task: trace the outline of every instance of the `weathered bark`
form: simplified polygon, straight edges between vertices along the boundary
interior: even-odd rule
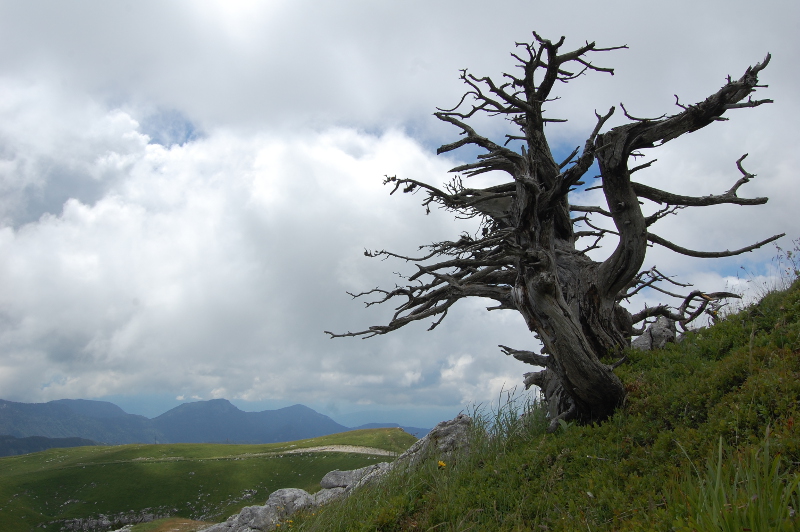
[[[742,177],[726,193],[699,198],[674,194],[632,181],[632,174],[650,166],[654,161],[632,167],[629,162],[643,151],[721,120],[727,110],[761,105],[771,100],[752,100],[748,96],[759,87],[757,76],[771,58],[748,69],[739,81],[730,79],[721,89],[696,105],[685,106],[676,101],[682,112],[657,119],[635,118],[622,109],[630,122],[600,133],[615,108],[600,116],[584,145],[559,164],[554,159],[544,132],[545,123],[561,121],[545,117],[543,107],[556,81],[568,82],[589,70],[614,74],[612,69],[594,66],[586,57],[590,52],[607,51],[590,42],[574,51],[559,54],[564,38],[554,43],[535,34],[533,44],[519,44],[526,56],[515,55],[523,72],[521,78],[504,73],[504,85],[462,71],[461,78],[470,88],[455,109],[437,111],[434,116],[461,129],[462,139],[438,148],[440,154],[471,144],[486,150],[476,161],[450,170],[459,173],[443,190],[418,181],[388,177],[385,182],[405,192],[426,191],[425,208],[434,203],[467,217],[482,217],[481,235],[462,235],[459,240],[430,244],[427,255],[415,258],[382,251],[365,253],[369,256],[394,257],[417,263],[419,271],[408,279],[412,283],[392,290],[375,289],[364,294],[381,295],[368,305],[406,297],[387,326],[374,326],[360,332],[329,335],[368,337],[387,333],[414,321],[437,316],[430,329],[437,327],[455,301],[471,296],[494,299],[498,305],[489,309],[516,309],[543,345],[542,355],[501,346],[505,353],[546,369],[525,375],[525,386],[538,385],[548,402],[553,429],[560,418],[591,422],[606,419],[624,401],[625,387],[613,372],[635,332],[633,325],[662,314],[684,326],[730,293],[705,294],[697,290],[685,296],[659,288],[661,282],[686,287],[653,269],[642,271],[648,245],[658,244],[685,255],[700,257],[730,256],[749,251],[783,236],[778,235],[737,251],[711,252],[687,250],[651,232],[650,227],[663,217],[685,207],[723,204],[758,205],[767,202],[767,198],[739,199],[736,191],[755,176],[742,168],[743,155],[736,163]],[[479,134],[465,122],[478,112],[504,116],[519,126],[521,135],[509,135],[502,146]],[[595,160],[599,164],[606,205],[571,206],[569,196]],[[677,309],[663,305],[631,315],[619,302],[648,287],[683,300]],[[506,172],[511,181],[484,189],[465,188],[461,178],[493,171]],[[608,235],[617,237],[616,248],[606,260],[597,263],[586,254]],[[613,221],[614,230],[594,225],[589,216],[601,215]],[[646,217],[640,197],[662,206]],[[595,242],[582,250],[576,244],[583,237]],[[510,142],[521,143],[519,153],[505,146]],[[462,110],[469,95],[475,100],[470,109]],[[582,70],[576,73],[568,71],[570,63]],[[430,258],[447,258],[430,264]],[[571,219],[572,211],[582,215]]]

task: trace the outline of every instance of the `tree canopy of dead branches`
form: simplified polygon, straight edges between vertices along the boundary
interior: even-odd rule
[[[479,232],[421,247],[419,256],[403,255],[384,250],[364,252],[370,257],[392,258],[413,262],[418,270],[392,289],[378,288],[351,296],[369,298],[367,304],[395,303],[395,311],[389,323],[354,332],[328,334],[332,337],[383,335],[418,320],[430,320],[429,331],[437,327],[457,301],[472,296],[495,301],[489,310],[507,309],[520,312],[530,330],[544,344],[541,354],[500,345],[503,353],[544,369],[524,374],[524,384],[540,386],[548,403],[553,428],[561,418],[590,422],[606,419],[625,398],[625,389],[613,371],[633,335],[641,333],[648,319],[664,315],[685,327],[704,313],[713,312],[732,293],[691,290],[655,268],[642,270],[647,249],[655,245],[689,257],[716,258],[738,255],[760,247],[783,236],[778,234],[737,250],[709,251],[688,249],[656,233],[655,223],[686,208],[731,204],[746,206],[766,204],[767,198],[740,198],[739,190],[756,176],[744,168],[745,153],[735,163],[739,176],[728,190],[705,196],[684,196],[637,182],[633,176],[655,162],[636,163],[647,152],[681,136],[728,119],[727,112],[772,103],[769,99],[754,99],[760,73],[769,64],[770,54],[735,79],[729,76],[723,86],[698,103],[684,106],[676,96],[676,112],[655,118],[634,117],[620,104],[626,123],[607,130],[603,128],[617,109],[595,114],[595,126],[583,144],[562,161],[555,160],[545,134],[545,124],[564,120],[546,115],[544,106],[553,99],[554,88],[589,73],[614,74],[614,70],[594,63],[599,54],[627,47],[600,48],[593,42],[564,52],[564,36],[555,43],[533,32],[532,43],[517,43],[513,56],[519,70],[503,74],[499,81],[463,70],[460,76],[467,89],[455,108],[439,109],[433,115],[457,128],[460,138],[437,149],[440,155],[470,145],[482,150],[473,162],[452,168],[455,176],[441,188],[419,181],[395,176],[387,177],[383,183],[406,193],[423,192],[425,209],[437,206],[456,213],[457,217],[481,219]],[[519,130],[500,141],[483,136],[468,123],[479,113],[508,120]],[[598,188],[602,188],[605,204],[583,205],[570,203],[570,194],[583,184],[594,162],[600,169]],[[675,298],[675,304],[646,308],[632,314],[621,304],[646,288]],[[485,188],[469,188],[464,181],[487,171],[508,176],[500,184]],[[615,250],[603,261],[593,260],[588,254],[607,238],[614,240]],[[644,215],[644,205],[655,205],[653,213]]]

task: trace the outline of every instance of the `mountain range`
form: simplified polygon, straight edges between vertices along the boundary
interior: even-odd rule
[[[23,403],[0,400],[0,434],[20,438],[36,437],[55,438],[79,438],[105,444],[146,443],[275,443],[315,437],[362,428],[399,427],[398,424],[370,424],[352,428],[343,426],[332,419],[300,404],[275,410],[256,412],[244,412],[223,398],[182,404],[152,419],[128,413],[111,402],[77,399],[64,399],[42,403]],[[429,430],[413,427],[400,427],[416,437],[423,437]]]

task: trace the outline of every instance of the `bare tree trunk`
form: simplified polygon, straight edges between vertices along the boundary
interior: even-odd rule
[[[601,357],[620,353],[630,342],[625,336],[624,308],[615,309],[615,302],[605,301],[597,296],[593,286],[563,288],[558,281],[558,269],[542,268],[540,264],[555,263],[544,252],[542,257],[535,266],[520,266],[518,281],[513,290],[515,304],[532,332],[537,333],[544,346],[543,353],[558,353],[557,357],[549,356],[541,362],[547,365],[536,383],[541,389],[548,403],[552,419],[576,419],[582,422],[598,421],[606,418],[620,405],[625,396],[625,388],[610,366],[600,361]]]

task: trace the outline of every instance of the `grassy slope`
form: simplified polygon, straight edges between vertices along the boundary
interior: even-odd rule
[[[283,487],[297,487],[315,492],[322,476],[332,470],[362,467],[387,458],[359,454],[327,453],[279,454],[284,451],[324,445],[357,445],[402,452],[416,439],[398,429],[369,429],[280,444],[250,445],[194,444],[100,446],[49,450],[28,455],[0,458],[0,521],[4,532],[29,531],[41,524],[56,520],[97,516],[153,508],[178,516],[218,522],[249,504],[262,504],[270,492]],[[248,490],[258,490],[255,495],[245,498]],[[59,526],[53,525],[46,530],[57,530]]]
[[[540,409],[524,423],[507,407],[480,421],[495,437],[486,437],[484,431],[476,431],[471,453],[438,468],[435,456],[415,474],[395,475],[382,486],[359,493],[342,504],[330,506],[317,515],[294,518],[295,530],[402,530],[473,531],[672,530],[724,530],[685,522],[691,518],[734,519],[733,507],[745,513],[765,501],[767,486],[779,486],[800,478],[800,281],[788,291],[770,294],[761,303],[728,318],[716,326],[689,334],[683,342],[655,352],[630,352],[630,361],[617,370],[630,392],[626,403],[610,421],[598,426],[564,426],[552,435],[543,432],[546,422]],[[746,471],[736,463],[762,449],[768,426],[770,453],[779,453],[784,469],[759,488],[734,481],[733,473]],[[714,478],[706,474],[706,462],[715,465],[720,437],[724,443],[723,473],[717,485],[735,491],[716,506],[700,507],[692,492],[710,493]],[[764,527],[765,516],[753,518],[757,525],[751,530],[800,530],[800,517],[788,518],[787,502],[779,503],[783,523]],[[800,488],[789,503],[800,513]]]
[[[34,436],[18,438],[6,435],[0,435],[0,457],[7,456],[13,456],[38,452],[53,448],[62,448],[97,445],[97,442],[87,439],[74,437],[66,438],[50,438],[38,436]]]

